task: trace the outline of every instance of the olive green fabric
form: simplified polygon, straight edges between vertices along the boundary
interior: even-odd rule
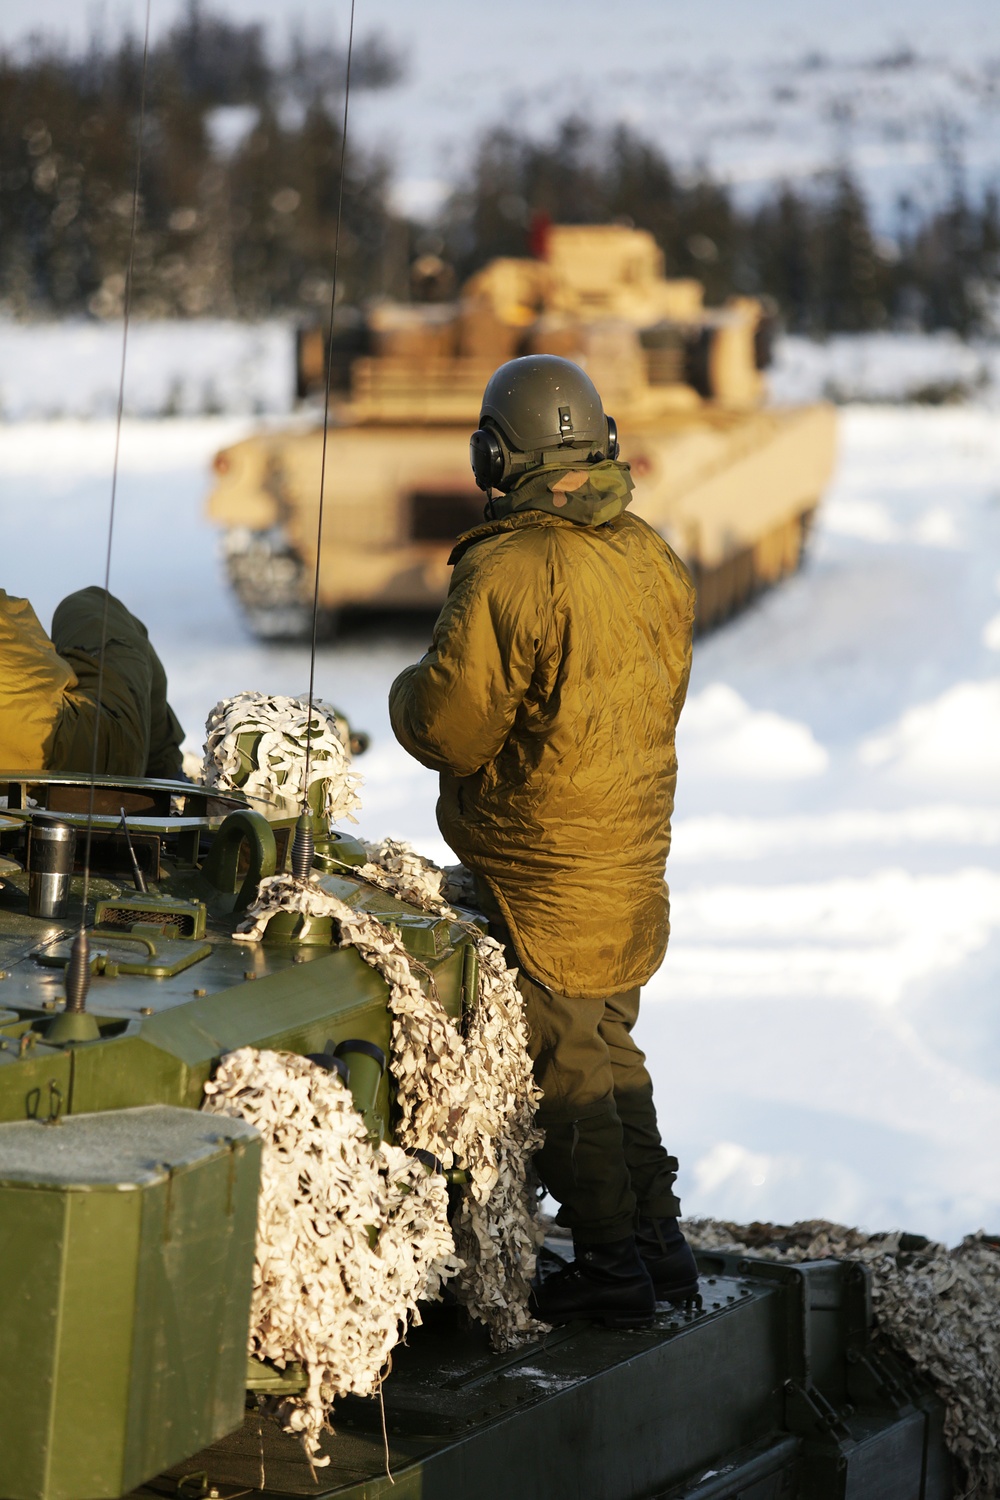
[[[643,1054],[630,1036],[639,1011],[639,987],[604,998],[560,996],[533,981],[521,971],[518,983],[525,1005],[535,1077],[544,1095],[537,1119],[545,1131],[545,1141],[535,1160],[540,1179],[560,1205],[558,1220],[578,1237],[595,1243],[617,1240],[632,1232],[636,1214],[657,1218],[679,1216],[681,1206],[673,1191],[678,1162],[666,1152],[660,1139],[651,1083]]]
[[[560,1205],[557,1221],[571,1229],[577,1239],[594,1243],[615,1241],[632,1232],[636,1215],[655,1218],[678,1217],[681,1206],[673,1191],[679,1163],[662,1146],[646,1059],[631,1035],[639,1011],[639,987],[612,996],[595,998],[557,995],[520,970],[517,983],[524,1002],[535,1079],[543,1095],[537,1118],[545,1131],[545,1143],[534,1159],[541,1181]],[[517,963],[509,935],[489,891],[477,883],[478,904],[490,920],[489,933],[506,946],[511,964]]]
[[[59,656],[52,642],[45,633],[29,601],[0,591],[0,768],[9,770],[38,769],[46,766],[65,698],[77,685],[77,679],[70,665]]]
[[[490,503],[493,517],[498,520],[511,513],[530,509],[546,511],[584,525],[603,525],[619,516],[629,503],[634,486],[628,464],[618,461],[607,460],[567,470],[565,463],[544,466],[530,472],[507,493],[493,498]]]
[[[98,664],[107,598],[107,632],[98,737],[97,771],[102,774],[176,776],[182,765],[180,745],[184,733],[166,701],[166,675],[141,622],[118,600],[95,586],[70,595],[55,610],[51,639],[46,636],[29,603],[0,592],[0,766],[12,770],[89,771],[92,764],[97,706]]]
[[[396,737],[418,760],[442,773],[437,822],[462,862],[487,881],[503,912],[521,967],[557,994],[601,998],[642,985],[662,962],[668,935],[668,894],[663,880],[676,778],[674,735],[690,672],[694,592],[688,573],[669,546],[643,521],[625,512],[605,524],[586,524],[531,506],[479,527],[458,540],[450,591],[425,658],[399,675],[390,691],[390,713]]]
[[[92,586],[70,595],[55,609],[51,634],[57,651],[74,667],[80,686],[65,701],[52,748],[48,769],[88,771],[92,761],[100,648],[105,634],[105,648],[98,741],[98,773],[175,777],[181,772],[183,731],[167,701],[166,673],[148,638],[145,626],[114,595],[107,595],[107,623],[104,627],[105,590]]]

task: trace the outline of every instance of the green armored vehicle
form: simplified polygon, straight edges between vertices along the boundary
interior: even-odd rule
[[[118,1497],[300,1496],[437,1500],[642,1500],[649,1497],[943,1500],[954,1493],[937,1398],[874,1337],[867,1271],[835,1260],[786,1266],[719,1253],[701,1256],[701,1306],[663,1307],[650,1330],[533,1329],[501,1351],[447,1292],[397,1348],[376,1395],[342,1395],[311,1454],[280,1414],[280,1400],[303,1393],[310,1368],[265,1356],[259,1327],[248,1363],[252,1310],[259,1296],[267,1169],[260,1133],[242,1117],[201,1108],[234,1055],[287,1059],[296,1080],[345,1078],[356,1106],[355,1140],[402,1139],[399,1078],[378,1059],[393,1052],[392,989],[356,946],[339,946],[348,916],[369,914],[456,1027],[468,1026],[477,1002],[477,928],[467,912],[435,913],[388,890],[359,844],[317,822],[310,900],[341,912],[339,921],[286,909],[251,944],[234,936],[266,879],[287,870],[298,808],[278,798],[163,781],[98,779],[94,798],[88,910],[80,910],[89,789],[81,776],[0,772],[0,1270],[6,1299],[0,1327],[0,1500],[114,1500]],[[65,1003],[70,942],[83,919],[89,934],[89,990]],[[420,1167],[439,1182],[445,1165],[454,1208],[467,1163],[427,1161]],[[62,849],[62,890],[49,853]]]

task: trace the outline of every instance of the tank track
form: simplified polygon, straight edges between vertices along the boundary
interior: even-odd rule
[[[312,629],[311,583],[301,558],[292,548],[282,527],[277,526],[266,530],[252,530],[242,526],[225,532],[222,541],[222,555],[227,575],[249,627],[259,639],[273,641],[301,641],[310,637]],[[336,613],[321,608],[317,620],[317,636],[328,640],[336,631]]]

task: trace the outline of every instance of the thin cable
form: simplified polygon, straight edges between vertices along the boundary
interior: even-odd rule
[[[109,607],[109,589],[117,490],[121,429],[122,425],[126,364],[139,205],[148,62],[151,0],[146,0],[145,23],[141,77],[137,147],[129,246],[124,291],[123,328],[113,465],[104,577],[104,595],[96,693],[95,723],[93,739],[84,860],[82,909],[80,932],[84,933],[90,880],[90,867],[96,781],[100,736],[100,717],[102,702]]]
[[[345,86],[339,187],[327,347],[319,501],[313,598],[308,706],[309,713],[306,736],[306,750],[302,811],[307,811],[311,752],[312,724],[318,620],[318,608],[326,474],[333,353],[334,324],[343,208],[348,121],[355,12],[355,0],[351,0]]]

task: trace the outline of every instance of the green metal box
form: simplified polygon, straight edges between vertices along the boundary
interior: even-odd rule
[[[260,1139],[246,1123],[179,1108],[155,1106],[70,1117],[51,1124],[32,1120],[0,1125],[0,1279],[5,1301],[0,1320],[0,1497],[4,1500],[103,1500],[118,1497],[164,1468],[221,1437],[243,1420],[260,1153]]]

